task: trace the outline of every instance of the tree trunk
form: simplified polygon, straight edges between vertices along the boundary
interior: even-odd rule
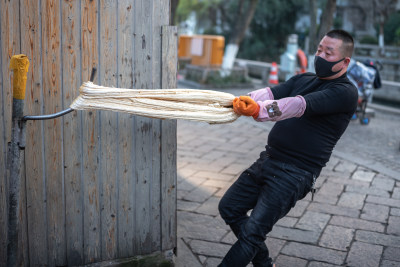
[[[336,0],[328,0],[328,1],[325,8],[322,13],[320,22],[320,26],[318,32],[318,38],[317,42],[319,42],[328,31],[332,28],[333,22],[333,16],[336,10]]]
[[[171,0],[170,11],[170,25],[175,25],[175,16],[177,9],[177,8],[179,4],[179,0]]]
[[[382,56],[385,52],[384,43],[384,25],[388,18],[396,9],[397,0],[374,0],[375,21],[379,23],[379,41],[380,53]]]
[[[317,13],[317,9],[316,0],[309,0],[310,12],[310,21],[309,40],[309,47],[308,51],[307,51],[309,55],[314,54],[316,50],[317,45],[316,42],[316,25]]]
[[[385,51],[384,42],[384,22],[380,22],[379,25],[379,44],[378,42],[379,46],[380,54],[383,55],[384,55]]]
[[[250,0],[247,6],[247,9],[243,12],[242,8],[247,0],[240,0],[239,5],[238,13],[238,17],[236,18],[236,22],[232,30],[229,38],[229,42],[226,48],[222,66],[223,69],[228,69],[228,70],[232,68],[239,48],[239,46],[242,41],[254,15],[258,0]]]

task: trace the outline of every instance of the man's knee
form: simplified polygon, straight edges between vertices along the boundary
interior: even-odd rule
[[[228,217],[229,202],[225,200],[224,196],[220,201],[218,205],[218,209],[220,214],[222,218],[226,221],[226,220]]]

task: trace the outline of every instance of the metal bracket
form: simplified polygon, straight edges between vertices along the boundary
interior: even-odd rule
[[[31,115],[25,116],[21,118],[21,121],[34,120],[42,120],[53,119],[62,116],[71,112],[74,111],[72,108],[68,108],[68,109],[61,111],[57,113],[45,115]],[[97,70],[96,68],[92,68],[92,71],[90,77],[90,81],[93,82]]]

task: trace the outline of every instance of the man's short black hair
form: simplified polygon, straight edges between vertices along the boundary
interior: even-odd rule
[[[351,57],[353,52],[354,46],[354,42],[353,38],[347,31],[339,29],[335,29],[330,31],[325,35],[329,37],[342,40],[343,43],[341,49],[340,49],[343,56],[347,57]]]

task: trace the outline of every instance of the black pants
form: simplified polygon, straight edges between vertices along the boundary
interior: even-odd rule
[[[251,167],[244,171],[224,195],[219,204],[219,211],[222,217],[231,228],[238,239],[228,252],[219,266],[239,267],[246,266],[252,260],[254,267],[263,266],[272,266],[272,261],[269,255],[268,249],[265,244],[266,236],[272,229],[273,225],[281,218],[285,216],[295,204],[299,200],[305,197],[311,188],[313,180],[313,174],[297,167],[291,164],[284,163],[270,158],[264,151],[260,157]],[[246,213],[252,209],[250,217]]]

